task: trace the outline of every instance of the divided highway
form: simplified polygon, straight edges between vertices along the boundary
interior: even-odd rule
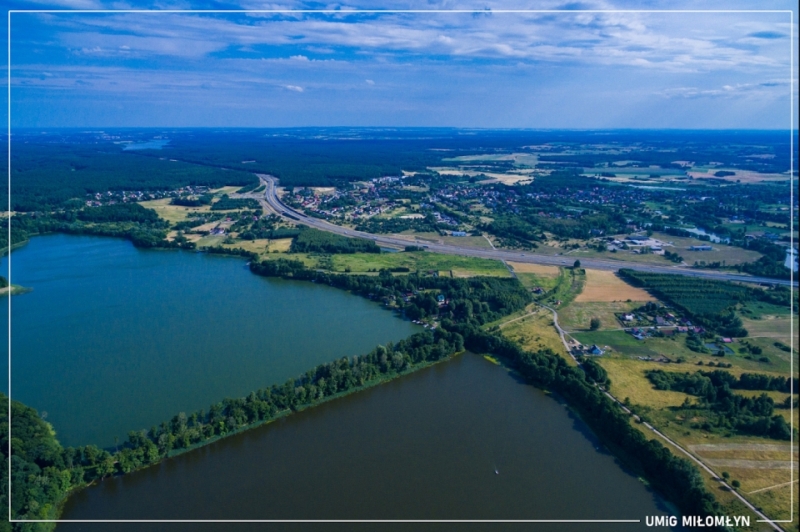
[[[320,219],[308,216],[283,204],[276,194],[277,178],[264,174],[257,174],[266,189],[263,194],[245,194],[241,197],[252,197],[257,200],[267,212],[271,211],[294,222],[300,222],[311,227],[349,237],[357,237],[375,241],[377,244],[402,248],[411,245],[421,246],[431,252],[508,261],[560,266],[571,265],[575,259],[571,257],[542,255],[530,252],[509,251],[434,243],[384,235],[378,235],[357,231],[332,224]],[[790,281],[720,272],[692,269],[676,266],[670,267],[630,262],[580,258],[581,264],[584,268],[616,271],[623,268],[656,273],[678,274],[727,281],[737,281],[791,285]]]

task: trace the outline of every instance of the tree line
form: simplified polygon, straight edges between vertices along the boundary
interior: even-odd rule
[[[13,510],[15,516],[52,515],[55,503],[72,489],[108,475],[123,474],[159,461],[167,456],[266,421],[451,356],[465,348],[501,358],[532,385],[553,390],[565,398],[599,436],[619,449],[628,464],[647,477],[653,486],[688,515],[719,515],[722,509],[704,486],[701,475],[688,461],[677,457],[656,440],[649,440],[631,425],[631,419],[592,382],[607,382],[607,376],[589,363],[587,372],[568,365],[564,359],[548,349],[535,352],[524,351],[519,345],[480,326],[524,307],[532,297],[516,279],[477,278],[455,279],[412,274],[394,277],[386,271],[372,277],[331,274],[309,270],[298,261],[280,260],[250,263],[253,273],[328,284],[374,299],[413,295],[409,304],[422,294],[437,292],[447,296],[449,304],[437,310],[441,327],[414,335],[395,344],[380,345],[364,356],[347,358],[320,365],[285,383],[255,391],[243,398],[228,398],[201,411],[178,415],[144,431],[131,431],[123,448],[113,454],[93,446],[62,449],[55,439],[52,430],[34,411],[15,402],[12,406],[13,437],[23,440],[12,445]],[[17,429],[17,422],[35,427],[33,433]]]

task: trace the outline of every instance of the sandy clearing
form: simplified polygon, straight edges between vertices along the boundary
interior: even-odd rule
[[[586,270],[586,282],[583,290],[577,297],[574,302],[599,302],[622,301],[652,301],[655,299],[651,295],[644,290],[630,285],[626,283],[610,271],[592,270]]]

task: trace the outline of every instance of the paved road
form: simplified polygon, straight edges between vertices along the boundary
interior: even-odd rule
[[[426,241],[418,241],[412,237],[406,238],[366,233],[335,225],[307,215],[283,204],[276,194],[277,178],[264,174],[256,174],[267,188],[263,194],[246,194],[241,197],[252,197],[258,200],[266,212],[272,212],[296,222],[301,222],[311,227],[345,236],[369,239],[380,245],[396,247],[415,245],[423,247],[429,251],[448,254],[484,258],[497,260],[560,266],[571,265],[574,261],[573,257],[551,256],[532,253],[431,243]],[[790,285],[790,281],[694,269],[618,261],[595,259],[579,259],[584,268],[616,271],[623,268],[656,273],[681,274],[689,276],[728,281],[760,282],[773,284]]]

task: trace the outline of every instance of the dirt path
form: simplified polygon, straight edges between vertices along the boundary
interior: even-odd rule
[[[779,532],[784,531],[777,523],[770,519],[760,511],[737,491],[729,485],[706,464],[679,444],[648,423],[643,421],[620,401],[606,390],[595,384],[603,393],[613,401],[625,412],[641,423],[655,434],[685,455],[693,462],[707,472],[758,516],[760,522],[765,522],[775,530]],[[558,324],[557,317],[557,313],[554,309],[541,305],[553,313],[554,324],[568,352],[581,368],[580,362],[571,353],[564,336],[564,332]]]

